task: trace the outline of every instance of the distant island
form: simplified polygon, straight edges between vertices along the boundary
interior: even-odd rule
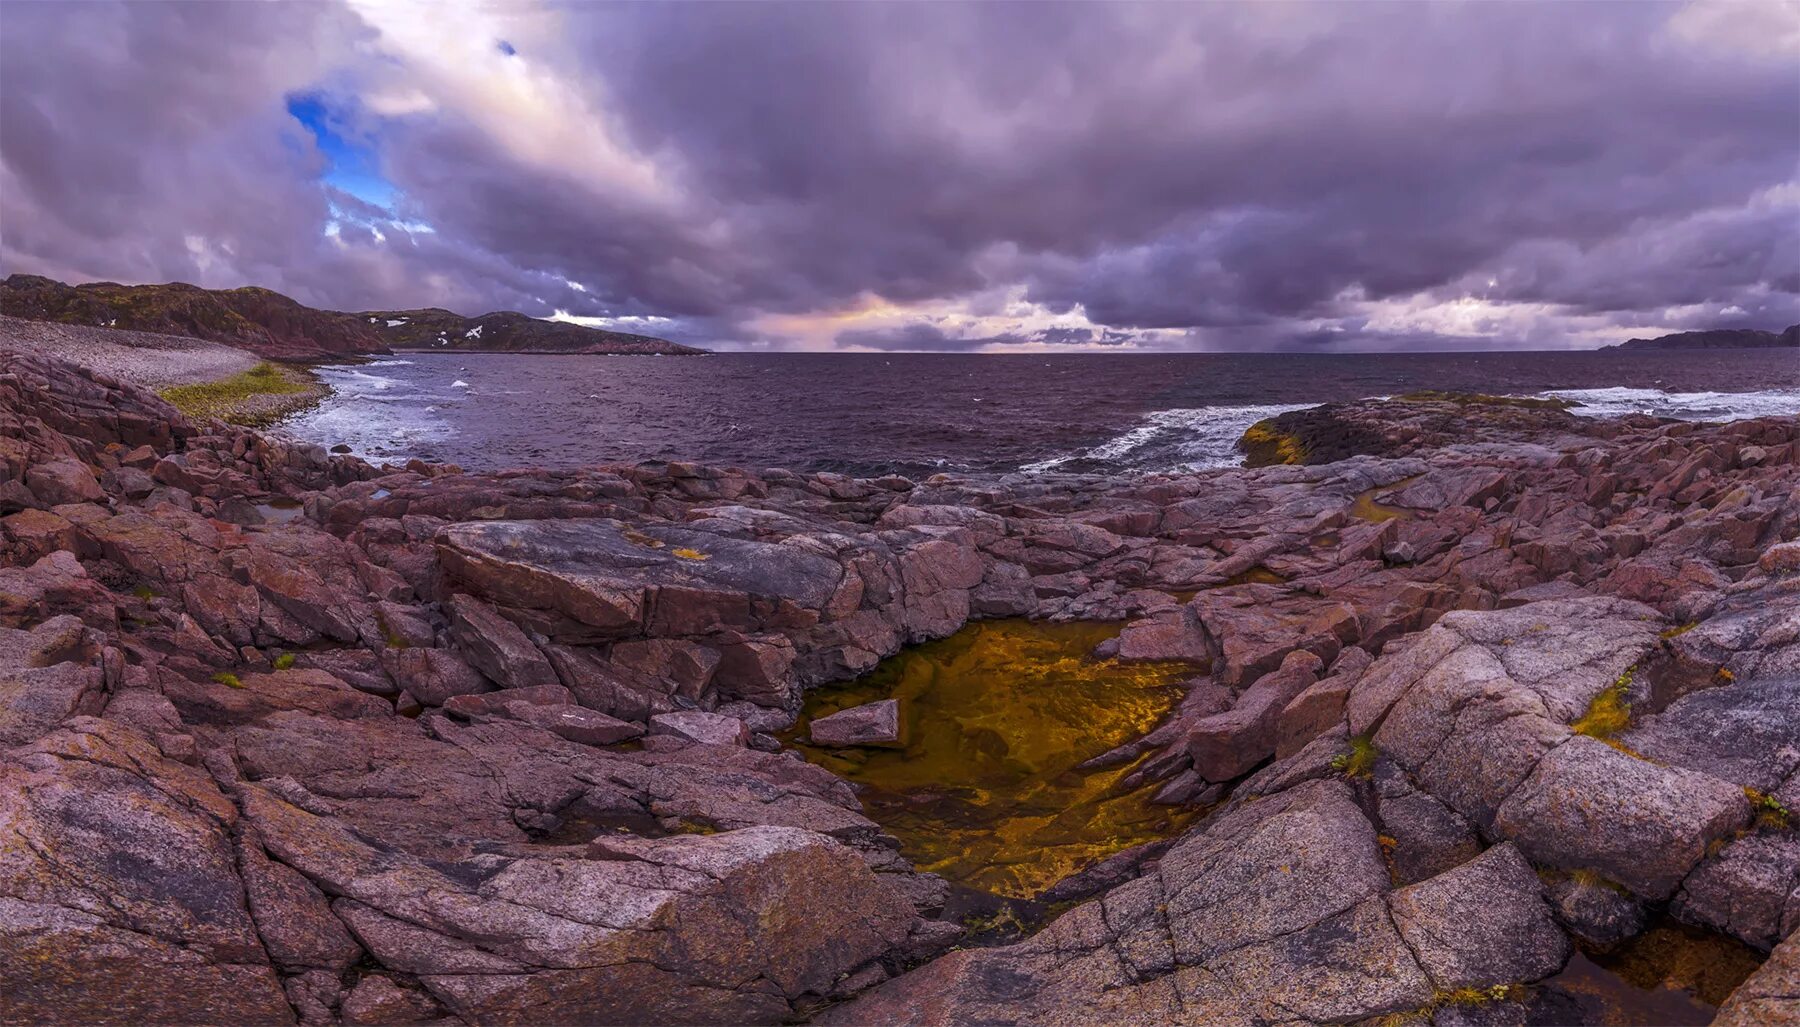
[[[1800,325],[1793,325],[1780,332],[1751,329],[1719,329],[1681,332],[1648,339],[1635,338],[1620,344],[1604,347],[1602,351],[1655,351],[1701,349],[1800,348]]]
[[[40,276],[15,274],[0,281],[0,314],[22,319],[190,337],[238,347],[267,358],[286,361],[324,360],[397,349],[558,354],[694,355],[706,351],[650,336],[596,329],[503,310],[467,318],[444,309],[348,312],[313,309],[272,290],[252,287],[213,291],[184,283],[137,285],[102,282],[71,285]]]

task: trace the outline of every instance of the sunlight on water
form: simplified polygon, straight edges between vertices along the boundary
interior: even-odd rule
[[[951,637],[906,651],[856,682],[812,694],[797,736],[804,740],[810,719],[886,697],[900,700],[904,728],[901,747],[835,750],[797,744],[806,757],[865,787],[861,797],[870,816],[898,838],[908,859],[955,882],[1017,899],[1032,896],[1063,877],[1122,848],[1168,835],[1191,819],[1192,813],[1149,803],[1154,787],[1119,796],[1112,792],[1129,767],[1082,773],[1076,765],[1150,730],[1182,694],[1177,684],[1195,670],[1180,664],[1125,664],[1088,658],[1093,646],[1117,633],[1118,624],[1048,624],[1001,620],[972,625]]]

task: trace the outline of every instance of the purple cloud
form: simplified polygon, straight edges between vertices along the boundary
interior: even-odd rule
[[[469,10],[428,22],[389,7],[165,4],[16,5],[0,23],[0,254],[6,270],[85,278],[269,285],[314,304],[345,309],[426,305],[609,317],[665,317],[660,333],[701,344],[966,350],[1021,340],[1062,345],[1241,348],[1601,344],[1631,334],[1718,324],[1778,327],[1800,319],[1800,92],[1792,89],[1800,18],[1792,9],[1657,5],[577,5]],[[294,96],[315,97],[394,191],[391,209],[349,196],[333,176],[342,154],[289,113]]]

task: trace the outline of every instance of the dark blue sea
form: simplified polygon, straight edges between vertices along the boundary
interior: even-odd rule
[[[1743,350],[1675,353],[1492,353],[1470,354],[1020,356],[787,354],[650,357],[416,354],[321,371],[336,391],[323,405],[285,425],[289,433],[383,462],[419,457],[485,471],[525,465],[560,467],[675,458],[758,469],[828,470],[855,474],[1036,471],[1126,471],[1229,466],[1239,459],[1232,446],[1247,425],[1288,408],[1426,389],[1565,396],[1584,404],[1574,412],[1600,415],[1639,411],[1704,421],[1800,412],[1800,351]]]

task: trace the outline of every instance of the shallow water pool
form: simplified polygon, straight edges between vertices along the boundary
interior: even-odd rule
[[[1116,635],[1121,625],[978,622],[945,639],[908,649],[855,682],[815,692],[809,699],[793,743],[809,759],[862,786],[866,812],[901,841],[903,853],[921,869],[939,873],[954,883],[1012,898],[1027,898],[1112,852],[1173,833],[1192,819],[1193,812],[1149,803],[1155,786],[1121,794],[1117,786],[1130,767],[1084,772],[1077,765],[1151,729],[1182,695],[1178,683],[1196,673],[1193,667],[1175,663],[1131,664],[1090,658],[1093,646]],[[830,749],[804,743],[811,719],[886,697],[900,700],[902,744],[882,748]]]

